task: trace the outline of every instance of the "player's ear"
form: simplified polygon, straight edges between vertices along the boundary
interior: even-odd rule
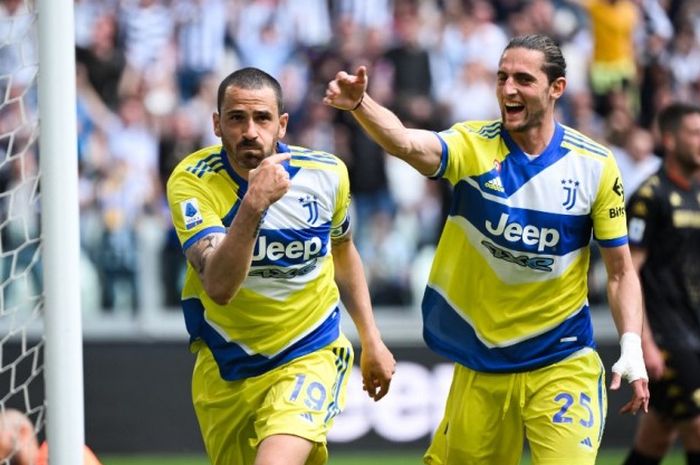
[[[563,77],[559,77],[554,80],[550,85],[550,93],[551,97],[555,99],[559,99],[563,94],[566,87],[566,79]]]
[[[220,117],[219,113],[215,112],[214,112],[212,116],[213,126],[214,132],[217,137],[221,137],[220,118]]]
[[[672,132],[668,131],[661,134],[662,144],[665,150],[669,152],[674,152],[676,149],[676,141],[675,136]]]
[[[279,121],[278,135],[278,139],[282,139],[285,136],[289,117],[288,113],[285,113],[280,116]]]

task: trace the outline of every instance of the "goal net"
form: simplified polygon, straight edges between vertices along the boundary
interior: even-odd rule
[[[30,0],[5,0],[0,3],[0,409],[16,409],[28,415],[39,432],[43,429],[45,410],[43,389],[42,286],[40,251],[39,187],[37,77],[38,71],[37,28],[36,7]]]
[[[46,438],[51,445],[49,461],[55,465],[71,465],[81,462],[83,443],[82,333],[80,313],[78,198],[73,7],[73,0],[0,0],[0,415],[11,409],[24,413],[32,423],[39,439]],[[13,463],[18,445],[16,429],[10,421],[0,423],[0,430],[9,431],[13,451],[0,450],[0,463]]]

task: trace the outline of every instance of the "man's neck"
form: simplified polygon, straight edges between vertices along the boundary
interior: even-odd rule
[[[530,155],[539,155],[545,150],[553,138],[555,130],[555,124],[554,120],[551,120],[547,123],[543,123],[542,125],[530,128],[523,131],[512,132],[509,134],[521,150]]]

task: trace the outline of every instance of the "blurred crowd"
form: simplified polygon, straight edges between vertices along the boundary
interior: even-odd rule
[[[396,111],[407,124],[440,131],[464,119],[496,119],[500,117],[495,95],[495,75],[500,55],[510,36],[536,32],[549,34],[561,44],[568,63],[568,88],[558,107],[560,121],[609,146],[616,156],[628,194],[661,163],[653,117],[670,99],[697,100],[700,93],[700,1],[686,0],[75,0],[79,177],[84,278],[94,295],[93,305],[107,313],[121,307],[135,313],[148,304],[177,309],[185,261],[171,224],[164,196],[164,183],[179,160],[199,147],[218,143],[211,123],[219,80],[234,69],[255,65],[280,79],[290,122],[285,142],[333,152],[348,164],[352,189],[354,235],[362,256],[375,305],[409,307],[419,303],[437,237],[447,212],[451,190],[444,182],[424,179],[399,161],[386,156],[347,115],[321,104],[326,84],[340,70],[354,71],[358,65],[368,65],[372,97]],[[0,111],[0,193],[2,281],[22,265],[36,262],[37,212],[21,199],[36,196],[36,37],[33,0],[0,0],[0,89],[4,98]],[[591,268],[591,302],[604,302],[604,276],[597,261]],[[35,271],[26,278],[36,284],[42,277]]]

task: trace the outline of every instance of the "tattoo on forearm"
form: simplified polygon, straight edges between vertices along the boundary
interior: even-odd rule
[[[213,234],[210,234],[200,239],[186,252],[186,256],[200,276],[202,276],[206,267],[207,260],[210,254],[214,252],[223,239],[225,235],[220,233]]]

